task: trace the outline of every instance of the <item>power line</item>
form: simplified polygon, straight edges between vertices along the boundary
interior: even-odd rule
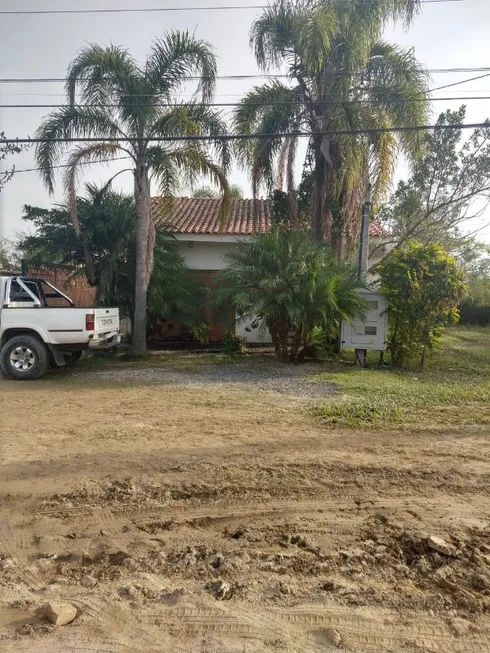
[[[484,78],[490,77],[490,73],[486,73],[488,74],[481,75],[457,82],[437,87],[430,90],[433,91],[442,90],[466,83]]]
[[[316,132],[312,133],[304,132],[292,134],[277,133],[272,135],[277,137],[292,136],[309,136],[323,134],[368,133],[384,133],[392,131],[415,131],[445,129],[469,129],[485,127],[489,127],[489,123],[476,123],[478,124],[458,125],[431,125],[418,127],[394,128],[390,128],[374,130],[348,130],[332,132]],[[132,157],[127,156],[117,157],[111,159],[105,159],[97,161],[81,162],[77,165],[93,165],[99,163],[111,163],[116,161],[127,160]],[[253,135],[233,136],[234,139],[247,138],[271,137],[271,134],[251,134]],[[14,170],[14,174],[40,171],[42,168],[37,167],[28,169]],[[70,164],[57,164],[52,166],[52,169],[58,169],[70,167]],[[171,140],[189,140],[189,137],[177,137]],[[231,140],[232,136],[226,135],[227,140]],[[23,142],[21,141],[11,141],[7,140],[6,142]],[[6,171],[0,171],[1,176]],[[36,139],[28,142],[36,142]],[[162,139],[150,139],[153,140],[164,140]],[[39,138],[37,142],[42,142]],[[70,139],[74,141],[80,139]]]
[[[219,80],[238,81],[257,78],[274,79],[289,79],[291,75],[285,74],[274,74],[255,74],[233,75],[217,75],[214,79]],[[67,78],[54,77],[49,78],[0,78],[0,83],[8,84],[9,83],[17,84],[38,83],[65,83]],[[428,69],[427,72],[434,74],[482,72],[490,72],[490,67],[469,67],[463,68],[454,67],[452,68],[438,68]],[[338,76],[338,77],[363,74],[362,72],[352,73],[346,73],[340,72],[338,73],[331,73],[331,76]],[[186,81],[201,81],[203,77],[190,76]],[[79,78],[79,81],[83,81],[83,78]]]
[[[303,137],[341,135],[352,135],[415,132],[434,130],[442,130],[490,128],[490,122],[482,122],[463,125],[428,125],[382,128],[366,128],[339,130],[278,132],[274,133],[229,134],[209,135],[197,135],[154,137],[145,138],[145,142],[161,142],[224,141],[247,140],[292,137]],[[129,142],[137,142],[139,137],[109,137],[105,138],[85,137],[68,137],[66,138],[33,138],[3,139],[2,144],[35,144],[51,142],[56,143]]]
[[[98,163],[111,163],[115,161],[127,160],[132,157],[127,156],[122,157],[118,157],[111,159],[105,159],[97,161],[80,162],[76,165],[92,165]],[[23,169],[20,170],[14,169],[12,174],[17,174],[21,173],[42,171],[42,169],[38,167],[35,168]],[[58,164],[52,166],[52,169],[57,169],[70,167],[70,164]],[[11,172],[13,171],[0,171],[0,176],[6,172]]]
[[[131,13],[149,13],[172,12],[203,11],[234,10],[244,10],[251,9],[256,10],[261,9],[265,9],[269,6],[265,4],[263,5],[223,5],[193,6],[157,7],[135,8],[91,9],[58,9],[36,10],[4,10],[0,11],[0,15],[45,15],[68,14],[108,14]],[[463,2],[466,0],[420,0],[420,4],[438,4],[452,2]],[[336,4],[349,4],[349,2],[340,2]]]
[[[66,98],[66,93],[15,93],[3,92],[2,97],[8,96],[19,97],[53,97]],[[217,93],[216,98],[244,98],[244,93]],[[454,92],[467,93],[490,93],[490,89],[467,89]],[[179,94],[181,99],[181,100],[193,98],[194,94]],[[472,99],[476,96],[455,96],[454,100],[463,99]],[[437,100],[440,98],[431,98],[431,100]],[[430,92],[437,89],[430,89],[429,92]],[[54,105],[57,106],[66,106],[64,105]],[[43,105],[35,105],[39,107]]]
[[[158,103],[146,105],[149,107],[164,108],[195,107],[238,107],[242,103],[236,102],[195,103],[191,102],[185,103],[179,102],[177,103]],[[334,105],[338,104],[349,105],[365,104],[372,105],[382,105],[385,101],[364,99],[343,101],[341,100],[323,100],[314,102],[315,105]],[[0,104],[0,109],[13,108],[38,108],[47,109],[66,108],[71,105],[65,104]],[[247,106],[300,106],[304,103],[300,101],[279,101],[275,102],[247,102]],[[490,96],[456,96],[431,98],[432,101],[490,100]],[[120,108],[120,104],[76,104],[75,108]],[[390,102],[400,104],[416,102],[425,102],[426,98],[414,98],[394,99]]]

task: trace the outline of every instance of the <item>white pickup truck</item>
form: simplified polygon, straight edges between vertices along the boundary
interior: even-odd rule
[[[50,366],[72,365],[79,359],[83,350],[92,349],[108,349],[120,343],[119,326],[119,310],[115,308],[77,308],[71,299],[48,282],[39,278],[20,277],[0,277],[0,366],[5,375],[14,380],[30,380],[40,378]]]

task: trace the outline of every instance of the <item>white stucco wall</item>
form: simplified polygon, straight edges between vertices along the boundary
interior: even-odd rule
[[[249,240],[251,237],[243,236],[239,237],[231,236],[223,236],[184,234],[178,234],[177,238],[180,244],[180,248],[184,256],[185,261],[188,268],[198,270],[221,270],[226,266],[225,257],[226,254],[232,252],[238,240]],[[369,263],[370,267],[376,265],[386,254],[393,246],[389,244],[389,238],[381,240],[376,239],[371,241]]]
[[[235,248],[235,244],[227,242],[223,243],[215,242],[181,241],[180,248],[183,254],[188,269],[212,271],[223,269],[226,265],[224,256]]]

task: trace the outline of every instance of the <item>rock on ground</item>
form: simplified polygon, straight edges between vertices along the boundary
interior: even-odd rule
[[[57,626],[62,626],[70,623],[77,617],[77,608],[71,604],[67,603],[53,601],[46,604],[43,611],[46,618],[53,624]]]
[[[434,536],[430,536],[428,539],[428,546],[433,550],[443,555],[449,556],[453,555],[454,551],[454,547],[441,538]]]
[[[88,589],[94,588],[97,584],[97,579],[89,575],[85,575],[81,580],[81,585],[86,588],[90,588]]]
[[[325,631],[325,636],[328,642],[333,645],[337,647],[340,646],[341,641],[341,637],[338,631],[334,629],[330,628]]]

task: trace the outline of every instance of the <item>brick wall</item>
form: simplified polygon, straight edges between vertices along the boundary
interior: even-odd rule
[[[54,268],[48,268],[38,269],[30,268],[28,272],[29,276],[40,278],[49,282],[70,297],[77,307],[93,306],[95,302],[95,289],[89,285],[88,281],[85,276],[77,276],[71,279],[72,271],[65,268]]]

